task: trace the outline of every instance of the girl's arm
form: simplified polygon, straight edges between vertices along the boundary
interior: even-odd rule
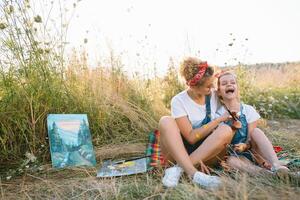
[[[200,127],[200,128],[193,129],[191,124],[187,117],[187,116],[182,117],[175,119],[179,129],[184,138],[191,144],[195,144],[198,141],[204,138],[210,134],[220,123],[226,121],[231,117],[227,113],[223,115]]]

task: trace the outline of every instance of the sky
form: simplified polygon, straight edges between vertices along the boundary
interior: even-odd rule
[[[239,62],[249,64],[268,62],[300,61],[300,0],[184,0],[82,0],[76,6],[74,15],[70,23],[67,37],[69,53],[72,48],[87,50],[91,66],[108,57],[111,52],[120,57],[124,65],[124,70],[130,73],[137,71],[141,73],[153,73],[154,66],[160,75],[166,72],[170,56],[177,64],[184,56],[197,56],[211,64],[222,66],[235,64]]]

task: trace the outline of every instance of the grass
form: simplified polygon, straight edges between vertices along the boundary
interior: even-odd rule
[[[300,192],[300,177],[282,178],[263,174],[255,176],[239,172],[226,173],[216,171],[221,177],[223,182],[223,186],[216,190],[208,190],[204,188],[193,185],[187,177],[183,176],[178,187],[171,189],[164,188],[161,181],[164,172],[160,169],[143,174],[113,178],[106,178],[104,179],[96,178],[96,171],[101,165],[102,160],[109,158],[126,157],[142,153],[145,149],[146,144],[129,144],[123,147],[118,145],[107,145],[96,149],[96,152],[98,164],[96,168],[73,168],[57,170],[51,168],[51,164],[43,164],[41,170],[37,170],[32,167],[27,168],[21,175],[8,180],[2,179],[0,186],[1,195],[3,199],[43,199],[147,199],[249,199],[298,199]],[[299,124],[298,120],[290,121],[283,120],[281,121],[270,121],[262,127],[274,145],[281,145],[290,155],[300,156],[300,144],[297,136],[299,136],[298,130]],[[294,172],[299,171],[299,166],[295,168],[290,168]],[[287,124],[286,126],[280,124]]]
[[[154,77],[148,80],[137,76],[130,78],[122,71],[122,60],[112,52],[108,63],[101,65],[94,69],[89,69],[87,53],[74,51],[68,60],[64,57],[64,35],[56,34],[49,34],[46,30],[50,28],[64,34],[67,30],[63,23],[56,27],[49,27],[50,11],[44,15],[35,12],[31,9],[29,1],[12,1],[4,0],[0,7],[0,67],[0,199],[86,199],[297,199],[299,195],[299,179],[279,179],[275,177],[251,176],[241,173],[221,174],[224,184],[219,190],[211,191],[194,185],[185,177],[176,189],[164,189],[161,183],[162,171],[112,179],[95,179],[96,168],[79,168],[60,170],[51,169],[50,164],[49,144],[47,136],[46,121],[47,113],[87,113],[89,120],[98,163],[107,158],[116,158],[123,155],[114,155],[114,152],[131,152],[131,155],[141,154],[147,141],[147,134],[157,127],[157,122],[162,115],[169,114],[169,99],[185,87],[179,81],[174,63],[170,61],[169,70],[165,77]],[[280,64],[282,65],[248,66],[236,67],[243,101],[255,106],[262,116],[268,119],[282,118],[289,119],[300,119],[299,63]],[[275,145],[282,145],[289,153],[299,156],[298,124],[292,134],[289,129],[272,129],[273,125],[264,129]],[[37,160],[31,163],[25,155],[26,151],[36,156]],[[136,142],[140,145],[137,151],[128,147]],[[119,150],[113,151],[114,146],[119,146]],[[300,170],[296,167],[293,171]]]
[[[164,188],[161,183],[162,172],[150,173],[125,177],[103,179],[95,178],[95,170],[89,169],[75,168],[77,169],[68,169],[57,171],[51,170],[38,174],[27,173],[18,179],[8,182],[1,182],[2,197],[5,199],[12,199],[17,197],[19,199],[125,199],[204,199],[293,199],[297,199],[300,192],[299,186],[300,184],[299,179],[280,179],[276,177],[256,176],[255,177],[245,174],[237,172],[230,175],[226,174],[221,174],[223,186],[216,190],[209,190],[197,186],[191,183],[187,177],[183,177],[178,187],[169,189]]]

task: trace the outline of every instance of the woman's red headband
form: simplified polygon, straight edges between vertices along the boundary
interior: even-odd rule
[[[201,79],[204,75],[208,66],[207,62],[203,62],[198,65],[199,70],[195,76],[191,79],[187,81],[187,85],[189,86],[193,86],[197,85],[197,84]]]

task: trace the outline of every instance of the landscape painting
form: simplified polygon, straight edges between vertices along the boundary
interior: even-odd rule
[[[91,136],[89,129],[88,119],[86,114],[49,114],[47,118],[48,133],[49,139],[52,164],[53,168],[61,168],[69,166],[96,166],[96,161],[92,143]]]

